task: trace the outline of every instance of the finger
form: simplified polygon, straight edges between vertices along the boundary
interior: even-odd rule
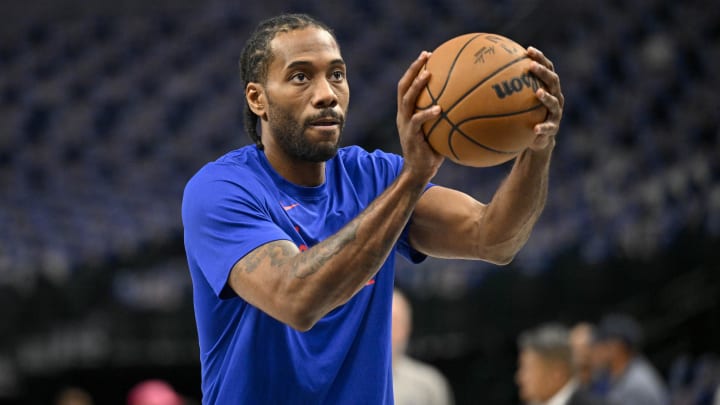
[[[552,136],[556,135],[559,129],[559,125],[554,121],[546,121],[535,125],[534,129],[534,133],[539,136]]]
[[[550,59],[545,56],[543,52],[536,48],[531,46],[527,48],[527,56],[536,61],[552,71],[554,71],[554,64]]]
[[[402,77],[398,83],[398,104],[401,104],[402,98],[408,90],[414,81],[420,71],[428,60],[430,53],[426,51],[422,51],[419,56],[410,66]]]
[[[543,82],[548,92],[554,96],[559,102],[560,106],[564,105],[564,97],[562,93],[559,77],[555,72],[536,62],[531,64],[530,71]]]
[[[548,110],[550,118],[551,117],[559,119],[562,114],[562,107],[559,99],[549,92],[543,88],[539,88],[536,92],[537,97],[543,104]]]
[[[426,110],[421,110],[415,113],[411,118],[411,125],[414,131],[419,130],[424,123],[430,120],[435,119],[439,116],[441,112],[441,108],[436,105]]]
[[[430,71],[424,70],[418,74],[411,84],[402,98],[402,110],[406,112],[408,115],[413,113],[416,105],[417,99],[420,93],[426,86],[431,76]]]

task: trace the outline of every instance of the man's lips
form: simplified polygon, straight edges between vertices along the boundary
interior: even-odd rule
[[[340,121],[337,119],[330,117],[326,118],[323,118],[311,121],[310,124],[312,126],[334,126],[339,125]]]

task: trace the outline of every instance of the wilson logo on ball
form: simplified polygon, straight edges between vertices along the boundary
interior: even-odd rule
[[[536,77],[528,73],[525,73],[520,76],[507,80],[502,81],[501,83],[492,85],[492,87],[499,99],[502,99],[515,93],[519,93],[525,88],[529,88],[535,91],[540,87],[539,83]]]

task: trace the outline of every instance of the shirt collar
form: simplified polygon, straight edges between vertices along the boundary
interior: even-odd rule
[[[546,402],[542,405],[566,405],[572,395],[576,389],[578,385],[577,381],[575,379],[571,379],[552,397]]]

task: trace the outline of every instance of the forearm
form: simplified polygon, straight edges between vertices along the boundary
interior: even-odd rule
[[[509,261],[527,241],[534,226],[543,210],[547,198],[549,166],[554,142],[545,149],[540,151],[525,150],[517,159],[509,175],[500,187],[487,207],[483,223],[486,237],[485,244],[498,255],[508,259],[500,261]]]
[[[256,249],[239,262],[231,274],[231,285],[239,295],[277,319],[299,329],[307,329],[328,312],[347,301],[373,277],[387,258],[403,229],[427,182],[414,180],[412,176],[403,171],[393,183],[360,214],[332,236],[302,253],[288,241],[274,242]]]
[[[295,279],[311,281],[304,289],[307,299],[315,301],[311,307],[322,308],[320,312],[327,312],[348,300],[372,278],[387,258],[408,220],[417,201],[423,190],[426,183],[414,181],[408,176],[400,175],[391,186],[354,219],[333,236],[294,258],[291,263]]]

